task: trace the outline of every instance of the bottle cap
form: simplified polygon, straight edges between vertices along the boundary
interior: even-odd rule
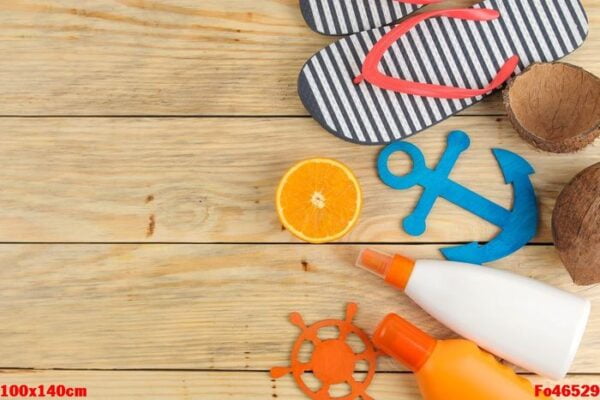
[[[375,346],[400,362],[416,373],[423,366],[430,356],[436,346],[437,340],[402,318],[395,314],[388,314],[377,328],[372,339]]]
[[[415,265],[415,261],[411,259],[398,254],[392,256],[386,253],[372,249],[364,249],[361,252],[356,263],[357,266],[366,270],[384,279],[389,283],[403,291],[407,285]]]

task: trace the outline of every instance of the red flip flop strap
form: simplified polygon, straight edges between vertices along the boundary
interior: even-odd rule
[[[498,87],[508,80],[518,66],[519,57],[515,55],[509,58],[501,68],[493,80],[485,87],[481,89],[470,89],[407,81],[402,79],[390,77],[379,72],[378,66],[385,53],[394,43],[415,26],[427,19],[435,17],[445,17],[477,21],[487,21],[495,19],[501,15],[498,11],[490,9],[454,9],[434,11],[418,15],[399,24],[377,42],[368,54],[362,67],[362,74],[353,80],[357,85],[364,80],[382,89],[413,95],[441,98],[458,99],[468,98],[485,94]]]

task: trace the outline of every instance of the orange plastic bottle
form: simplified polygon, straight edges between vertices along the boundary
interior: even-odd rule
[[[390,314],[381,323],[374,334],[373,341],[376,346],[415,372],[424,400],[517,400],[552,399],[544,396],[535,396],[533,385],[526,379],[517,375],[512,369],[500,363],[490,354],[483,351],[473,342],[466,340],[437,340],[395,314]]]

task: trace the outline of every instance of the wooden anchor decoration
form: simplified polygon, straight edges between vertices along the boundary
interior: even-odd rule
[[[395,142],[383,149],[378,159],[378,170],[381,180],[387,185],[398,190],[408,189],[417,185],[422,186],[424,191],[412,213],[403,220],[403,228],[409,235],[418,236],[426,232],[426,221],[437,199],[441,197],[499,227],[501,231],[495,238],[482,245],[476,242],[458,246],[441,249],[442,254],[449,260],[480,264],[493,261],[509,255],[527,244],[536,234],[538,227],[538,209],[536,195],[529,176],[535,172],[531,165],[524,159],[515,153],[502,149],[492,150],[502,172],[506,183],[513,185],[513,208],[509,210],[491,201],[450,179],[449,176],[461,153],[470,147],[470,139],[464,131],[452,131],[447,138],[447,147],[437,166],[433,169],[427,168],[423,154],[415,145],[407,142]],[[393,175],[388,166],[389,157],[398,152],[406,153],[412,160],[413,170],[404,176]]]

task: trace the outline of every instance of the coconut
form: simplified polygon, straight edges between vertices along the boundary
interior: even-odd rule
[[[520,75],[510,81],[504,92],[504,102],[510,121],[521,137],[534,146],[542,150],[557,153],[568,153],[578,151],[594,141],[600,133],[600,79],[581,68],[565,63],[534,63]]]
[[[563,190],[557,199],[552,218],[552,229],[555,245],[562,261],[566,267],[575,283],[579,285],[588,285],[600,282],[600,163],[596,163],[578,174]]]

